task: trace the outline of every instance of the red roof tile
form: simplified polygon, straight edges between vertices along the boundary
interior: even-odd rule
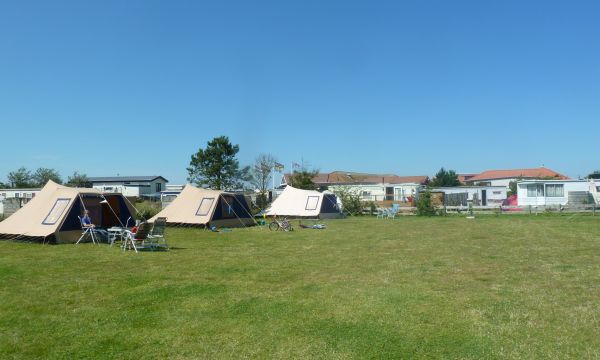
[[[463,184],[470,180],[471,178],[477,175],[478,174],[457,174],[458,180]]]
[[[544,167],[539,167],[541,168],[523,169],[497,170],[491,170],[485,171],[468,179],[469,182],[477,181],[498,179],[515,178],[547,178],[566,179],[570,178],[566,176]]]
[[[338,171],[328,173],[319,173],[313,178],[313,182],[320,185],[333,184],[377,184],[384,183],[391,184],[412,183],[423,184],[427,183],[429,179],[428,176],[400,176],[392,174],[372,174],[348,172]],[[290,174],[285,174],[286,182],[289,181]]]

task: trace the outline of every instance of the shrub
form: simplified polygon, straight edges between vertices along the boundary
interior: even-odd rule
[[[334,192],[341,202],[344,214],[349,215],[361,215],[363,210],[364,205],[361,199],[361,195],[358,191],[354,191],[348,187],[340,187],[334,191]]]
[[[427,190],[420,193],[417,202],[416,200],[417,215],[422,216],[432,216],[436,215],[436,211],[434,206],[432,205],[431,196],[431,191]]]
[[[160,202],[143,201],[135,204],[137,211],[136,218],[140,219],[144,219],[148,220],[157,214],[160,210]]]
[[[369,212],[370,210],[370,215],[372,215],[376,214],[377,210],[377,207],[374,201],[370,201],[369,203],[368,201]]]

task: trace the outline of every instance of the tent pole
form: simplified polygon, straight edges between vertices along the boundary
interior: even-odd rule
[[[234,214],[240,223],[245,227],[247,227],[246,226],[239,216],[237,214],[231,205],[222,194],[220,196],[231,209]],[[234,197],[235,199],[235,196]],[[214,216],[214,213],[213,214]]]
[[[234,195],[234,198],[242,207],[250,217],[254,223],[254,225],[258,225],[257,221],[255,220],[253,215],[249,212],[245,210],[243,204],[241,204],[241,203]]]
[[[135,206],[135,205],[132,204],[126,196],[123,196],[129,204],[133,207],[136,212],[136,216],[137,215],[139,214],[143,220],[147,222],[147,218],[146,220],[145,218],[142,214]]]
[[[111,211],[118,221],[120,223],[121,227],[125,227],[124,226],[120,219],[116,214],[112,207],[106,198],[102,193],[101,196],[104,200],[108,206]]]

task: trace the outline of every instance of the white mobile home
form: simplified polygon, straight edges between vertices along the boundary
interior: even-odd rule
[[[599,202],[600,182],[596,182],[587,180],[529,180],[527,181],[521,181],[517,183],[518,197],[518,206],[551,206]]]
[[[137,197],[159,199],[162,191],[165,190],[168,180],[161,176],[122,176],[120,177],[90,177],[89,179],[92,184],[92,187],[103,192],[116,193],[120,193],[128,197]]]
[[[338,192],[342,190],[349,191],[360,195],[363,201],[385,201],[408,202],[412,200],[423,186],[430,180],[427,176],[400,176],[392,174],[371,174],[339,171],[328,173],[319,173],[312,179],[315,184],[321,190],[328,190],[334,192]],[[281,188],[289,184],[293,186],[291,174],[285,174],[282,179]]]
[[[507,191],[505,186],[457,186],[455,187],[442,187],[429,189],[434,192],[444,192],[445,205],[459,205],[466,206],[469,202],[475,206],[492,206],[496,205],[500,206],[507,197]]]
[[[19,209],[23,206],[33,198],[40,192],[41,188],[24,188],[20,189],[0,189],[0,215],[4,215],[5,209],[4,205],[5,199],[8,203],[8,201],[12,201]]]

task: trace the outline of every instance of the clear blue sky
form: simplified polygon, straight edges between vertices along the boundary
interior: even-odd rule
[[[0,1],[0,181],[10,171],[22,166],[34,169],[41,166],[59,169],[64,178],[75,170],[93,176],[162,174],[174,183],[184,182],[190,155],[214,136],[227,135],[240,146],[239,160],[249,165],[260,152],[271,153],[287,166],[302,159],[323,171],[342,170],[431,176],[442,166],[462,172],[477,172],[489,169],[546,166],[576,178],[600,167],[597,148],[600,141],[600,2],[596,1],[224,1]]]

